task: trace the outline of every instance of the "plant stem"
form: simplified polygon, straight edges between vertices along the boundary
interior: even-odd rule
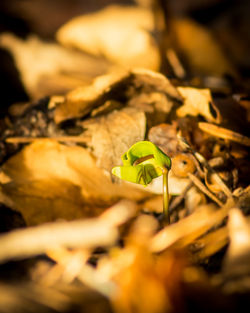
[[[168,169],[166,168],[164,168],[162,169],[163,173],[163,210],[164,220],[167,225],[171,224],[170,223],[169,206],[169,200],[168,183]]]

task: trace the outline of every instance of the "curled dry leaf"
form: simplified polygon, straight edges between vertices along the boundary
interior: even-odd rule
[[[56,36],[59,42],[65,45],[80,49],[96,56],[102,55],[113,62],[129,68],[136,67],[143,67],[155,70],[159,70],[160,60],[160,55],[156,43],[150,33],[153,28],[153,17],[150,10],[134,7],[109,6],[97,12],[77,17],[68,22],[59,29]]]
[[[117,84],[123,81],[127,78],[127,72],[123,71],[121,72],[116,72],[113,74],[109,74],[97,77],[91,85],[76,88],[66,94],[65,98],[62,98],[56,107],[55,112],[55,122],[58,123],[71,118],[83,117],[87,114],[93,109],[104,103],[107,98],[107,94],[109,94],[111,90],[118,93]]]
[[[79,52],[62,47],[54,43],[46,43],[34,36],[30,36],[27,40],[23,40],[8,33],[3,33],[0,38],[0,46],[9,50],[13,55],[17,68],[21,75],[22,81],[27,91],[31,97],[36,98],[47,96],[49,94],[66,92],[76,87],[90,82],[95,77],[105,73],[109,70],[110,66],[107,62],[92,57]]]
[[[52,140],[38,140],[26,147],[20,152],[11,158],[4,164],[2,168],[5,174],[9,176],[11,182],[2,184],[2,191],[4,196],[11,200],[13,208],[22,213],[28,225],[38,224],[43,222],[55,220],[59,218],[72,219],[87,216],[93,216],[99,214],[104,208],[118,200],[121,197],[137,200],[143,198],[148,192],[126,184],[114,185],[111,181],[110,176],[105,175],[104,171],[96,166],[95,160],[87,150],[78,146],[66,146]]]
[[[131,71],[122,70],[113,72],[113,73],[97,77],[91,85],[77,88],[66,95],[62,102],[57,105],[55,112],[55,120],[57,124],[65,120],[80,117],[84,117],[94,109],[103,105],[107,100],[120,102],[124,105],[128,102],[131,102],[134,107],[135,104],[132,99],[143,93],[147,94],[156,93],[163,94],[168,102],[168,111],[170,110],[173,104],[181,101],[181,97],[176,89],[165,76],[149,70],[141,69],[135,69]],[[141,108],[142,111],[146,111],[138,102],[142,102],[137,100],[137,106]],[[159,110],[159,103],[156,109]],[[161,112],[164,108],[160,108]]]
[[[195,116],[200,115],[204,117],[207,121],[219,123],[221,120],[220,112],[214,104],[212,100],[211,93],[209,89],[200,89],[189,87],[178,87],[177,89],[178,91],[184,99],[184,103],[181,107],[177,109],[177,116],[182,117],[189,115]]]

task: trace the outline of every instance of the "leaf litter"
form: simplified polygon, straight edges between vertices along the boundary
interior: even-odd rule
[[[60,43],[77,47],[90,53],[100,62],[99,56],[102,52],[106,59],[116,65],[116,70],[106,74],[106,65],[95,68],[94,62],[89,81],[73,80],[71,85],[64,80],[62,89],[53,88],[49,98],[27,104],[24,108],[17,106],[2,121],[1,147],[0,200],[11,213],[19,212],[27,226],[23,228],[13,225],[12,229],[0,236],[0,269],[12,262],[18,268],[28,260],[33,262],[25,265],[26,278],[18,284],[18,271],[13,282],[6,279],[1,281],[0,311],[9,312],[15,311],[26,312],[28,307],[32,312],[69,312],[97,310],[90,301],[91,296],[100,306],[97,312],[149,312],[191,312],[190,303],[202,310],[209,307],[209,311],[235,312],[234,308],[247,304],[250,289],[249,244],[250,240],[249,203],[249,140],[244,129],[235,131],[235,121],[224,114],[209,88],[197,88],[172,81],[164,75],[157,72],[159,65],[143,60],[149,69],[134,68],[135,60],[147,51],[150,58],[150,48],[155,53],[155,44],[143,46],[137,55],[120,53],[124,50],[121,40],[116,41],[117,50],[107,48],[110,44],[107,37],[100,45],[102,24],[107,28],[115,21],[120,21],[117,33],[131,13],[150,17],[147,21],[138,18],[130,27],[138,31],[137,36],[143,36],[146,43],[151,34],[146,31],[151,18],[148,11],[112,7],[96,13],[74,19],[56,33]],[[121,164],[121,156],[135,143],[142,140],[150,140],[172,158],[172,169],[169,176],[170,206],[170,226],[163,226],[161,222],[161,199],[162,189],[161,176],[153,181],[147,188],[117,180],[111,174],[111,167]],[[186,33],[195,28],[200,37],[204,35],[214,54],[213,61],[225,60],[213,73],[220,76],[224,71],[236,76],[233,68],[208,34],[190,21],[186,21]],[[214,71],[216,65],[207,69],[209,62],[200,59],[193,66],[193,71]],[[41,96],[36,90],[38,80],[45,80],[41,75],[33,84],[22,78],[32,96]],[[87,56],[79,52],[67,73],[74,73],[80,59]],[[5,35],[6,45],[11,42],[20,44],[12,35]],[[179,36],[184,36],[182,22],[177,21]],[[246,105],[241,96],[236,104],[239,108]],[[188,59],[194,60],[193,51],[187,51]],[[83,67],[78,69],[82,74],[78,78],[86,74]],[[32,39],[27,45],[33,46],[36,39]],[[140,21],[147,24],[141,30]],[[68,52],[71,58],[76,52]],[[86,37],[78,35],[81,30]],[[41,45],[41,49],[52,49]],[[119,19],[123,11],[124,19]],[[199,299],[207,299],[202,304]],[[184,52],[186,43],[182,42]],[[101,26],[94,29],[96,23]]]

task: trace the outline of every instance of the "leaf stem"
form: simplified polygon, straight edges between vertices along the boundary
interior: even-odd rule
[[[164,167],[162,170],[163,174],[163,214],[165,223],[168,225],[170,224],[169,206],[169,200],[168,183],[168,169]]]

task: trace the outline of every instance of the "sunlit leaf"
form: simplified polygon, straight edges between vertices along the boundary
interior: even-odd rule
[[[85,149],[79,146],[66,146],[52,140],[44,140],[37,140],[12,157],[3,165],[2,169],[6,176],[0,188],[0,199],[10,205],[14,209],[22,213],[25,220],[28,225],[34,225],[62,218],[67,220],[71,220],[77,218],[97,215],[120,198],[129,198],[135,200],[141,199],[150,193],[127,184],[113,184],[109,175],[106,175],[104,170],[97,167],[94,157]],[[10,181],[6,182],[8,176]]]
[[[59,42],[65,45],[80,49],[96,56],[102,55],[113,62],[129,68],[135,66],[158,70],[160,62],[160,55],[155,41],[153,37],[150,33],[153,28],[153,17],[150,10],[140,8],[133,6],[128,7],[120,6],[109,6],[100,11],[76,17],[61,27],[58,31],[56,36]]]
[[[184,99],[184,103],[181,107],[177,109],[177,116],[182,117],[189,115],[196,116],[201,115],[208,121],[219,123],[221,119],[220,113],[216,106],[214,105],[211,93],[209,89],[200,89],[189,87],[178,87],[178,90]]]

